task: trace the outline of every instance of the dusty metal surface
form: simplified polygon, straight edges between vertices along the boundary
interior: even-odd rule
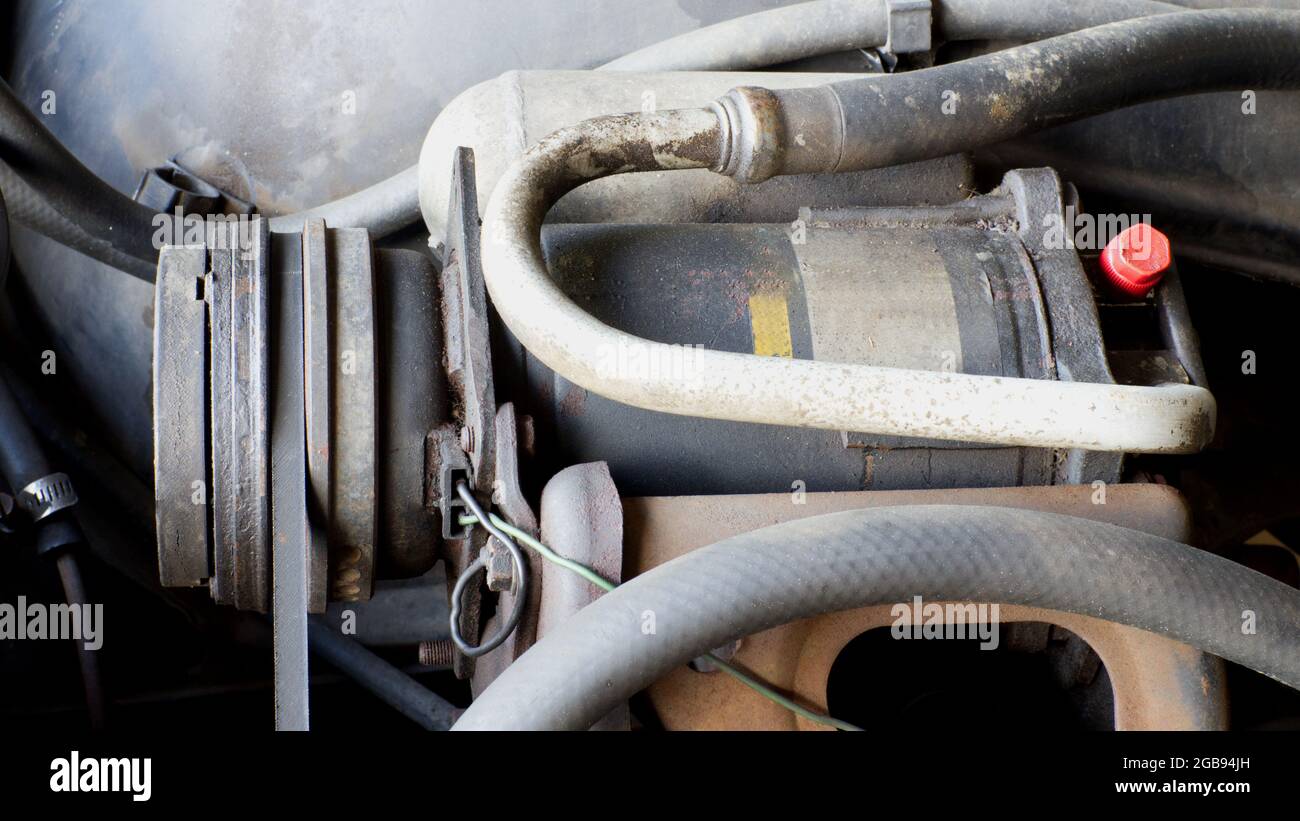
[[[542,541],[559,554],[591,568],[602,577],[617,584],[622,581],[622,512],[617,490],[605,462],[569,466],[547,482],[542,497]],[[550,563],[543,563],[541,569],[539,610],[536,634],[540,636],[602,595],[602,591],[569,570]],[[593,730],[627,730],[630,725],[630,713],[625,701],[592,726]]]
[[[210,370],[209,419],[212,478],[212,534],[214,558],[213,574],[208,586],[215,601],[227,600],[234,591],[234,562],[216,560],[217,555],[229,553],[236,539],[235,508],[234,414],[229,411],[229,397],[233,387],[234,352],[233,343],[235,254],[230,251],[210,250],[206,294],[209,304],[209,346]],[[217,237],[228,242],[234,234],[229,226],[223,226]]]
[[[272,284],[271,311],[278,337],[272,359],[271,378],[276,387],[271,416],[271,547],[275,725],[280,730],[308,730],[308,620],[312,565],[308,552],[313,541],[307,508],[306,430],[303,409],[304,399],[302,249],[299,235],[273,234],[272,248],[278,262]]]
[[[461,446],[467,455],[473,488],[480,494],[490,492],[495,483],[496,404],[492,373],[487,301],[480,256],[480,236],[473,151],[461,149],[455,153],[448,233],[441,279],[442,319],[448,378],[456,419],[461,425]],[[448,580],[453,583],[478,556],[486,541],[484,528],[473,528],[466,537],[447,543]],[[479,589],[476,585],[467,590],[460,625],[461,635],[475,638],[479,631]],[[454,668],[461,678],[472,675],[474,660],[459,654]],[[456,530],[454,523],[443,521],[444,536]],[[441,495],[450,495],[448,488]]]
[[[533,644],[538,634],[538,616],[542,587],[541,570],[545,563],[531,551],[524,550],[523,554],[526,564],[527,583],[525,590],[502,589],[497,597],[496,613],[483,628],[484,635],[495,635],[508,613],[513,612],[519,595],[525,595],[523,610],[514,630],[499,647],[476,660],[471,686],[474,693],[482,692],[500,673]],[[512,403],[505,403],[498,409],[495,420],[495,458],[492,503],[496,511],[515,526],[535,537],[540,534],[537,517],[525,497],[520,483],[519,464],[519,432],[521,423]],[[509,562],[507,551],[500,550],[501,558]]]
[[[1053,379],[1050,334],[1035,269],[1022,243],[1010,232],[1014,205],[1010,196],[983,196],[956,205],[805,210],[796,224],[600,225],[546,225],[541,233],[550,275],[567,297],[599,322],[635,337],[673,346],[681,363],[665,362],[652,377],[694,371],[699,350],[942,372]],[[528,401],[543,431],[543,458],[551,469],[598,460],[607,461],[622,493],[631,495],[781,492],[798,479],[815,491],[940,487],[981,487],[1052,483],[1056,456],[1052,450],[1004,447],[673,415],[614,401],[570,382],[525,351],[508,379],[527,380],[532,388]],[[607,371],[625,363],[611,355]]]
[[[330,362],[335,376],[330,383],[332,484],[328,511],[330,526],[330,595],[343,600],[368,599],[372,587],[377,527],[377,500],[376,495],[378,414],[376,388],[374,265],[370,238],[366,230],[340,228],[326,231],[327,257],[332,275]]]
[[[788,520],[856,508],[927,503],[1003,506],[1054,512],[1109,522],[1184,541],[1190,532],[1190,516],[1178,492],[1161,485],[1116,485],[1105,488],[1104,498],[1091,486],[768,495],[640,498],[624,499],[625,571],[631,576],[725,537]],[[1144,631],[1086,617],[1031,608],[1003,606],[1000,620],[1045,622],[1065,627],[1084,639],[1101,658],[1113,682],[1116,729],[1186,729],[1223,727],[1226,723],[1221,662],[1194,649]],[[808,704],[826,710],[826,685],[832,663],[851,639],[872,628],[891,624],[890,607],[868,607],[789,624],[743,639],[733,661]],[[666,728],[809,729],[820,728],[756,696],[729,677],[678,669],[648,689],[650,698]]]
[[[203,280],[206,270],[206,253],[203,248],[165,247],[159,261],[156,302],[155,345],[162,354],[154,359],[153,415],[155,420],[155,494],[160,576],[164,586],[199,586],[209,575],[207,511],[207,468],[203,448],[176,447],[176,443],[205,441],[206,368],[205,307],[203,300]]]
[[[1055,373],[1063,381],[1110,384],[1115,382],[1108,366],[1105,344],[1098,329],[1099,321],[1095,300],[1074,247],[1054,248],[1044,241],[1045,220],[1064,213],[1067,197],[1066,190],[1055,170],[1039,168],[1007,172],[1001,187],[1012,195],[1017,221],[1017,234],[1034,262],[1045,299],[1052,336],[1051,354]],[[1072,448],[1059,463],[1057,481],[1061,483],[1118,482],[1123,453]],[[1209,399],[1212,429],[1213,402]]]
[[[420,191],[422,213],[435,243],[443,241],[448,229],[447,201],[451,187],[451,162],[456,147],[467,146],[474,149],[478,180],[478,205],[482,211],[506,168],[532,145],[556,130],[598,116],[654,108],[661,111],[703,106],[732,87],[762,83],[773,88],[809,86],[841,79],[847,75],[809,72],[735,72],[513,71],[469,89],[451,102],[430,128],[421,152]],[[959,199],[974,189],[971,168],[965,156],[952,156],[928,162],[848,174],[786,177],[751,186],[705,170],[685,170],[671,174],[619,175],[596,180],[565,195],[553,208],[548,220],[557,223],[640,223],[786,222],[795,218],[801,208],[944,203]]]
[[[330,353],[329,276],[327,267],[326,228],[324,220],[307,220],[302,233],[304,379],[308,492],[308,505],[314,519],[321,522],[331,509],[331,376],[333,369]],[[310,558],[313,565],[310,580],[325,580],[329,573],[328,529],[313,527]],[[312,585],[309,595],[313,613],[324,610],[328,596],[327,585]],[[352,600],[356,596],[340,596]]]
[[[573,304],[555,287],[545,266],[538,231],[550,206],[564,194],[591,179],[630,172],[725,167],[729,126],[719,109],[684,109],[670,112],[601,117],[559,131],[537,144],[507,171],[491,199],[483,223],[483,266],[488,290],[503,321],[530,352],[569,381],[614,400],[665,413],[752,422],[986,443],[1137,453],[1190,453],[1202,449],[1213,436],[1214,399],[1206,390],[1185,384],[1150,387],[981,376],[795,360],[777,356],[738,355],[701,349],[694,352],[690,367],[657,372],[654,366],[680,355],[674,347],[610,329]],[[636,365],[610,363],[611,356],[620,356]]]
[[[607,465],[602,462],[571,466],[557,474],[547,483],[542,496],[542,541],[561,555],[585,565],[609,581],[619,583],[622,579],[623,525],[619,497]],[[543,636],[548,630],[600,596],[602,591],[567,569],[548,564],[542,567],[542,584],[538,633]]]
[[[256,219],[253,227],[256,237],[250,253],[233,253],[233,278],[230,405],[232,441],[246,444],[232,450],[234,481],[231,533],[225,562],[232,567],[229,601],[242,609],[268,610],[270,582],[270,406],[269,402],[271,341],[269,336],[271,275],[269,227],[266,220]]]

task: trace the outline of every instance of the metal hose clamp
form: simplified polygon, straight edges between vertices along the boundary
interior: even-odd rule
[[[29,483],[17,495],[17,501],[20,508],[25,511],[33,522],[38,522],[59,511],[75,505],[78,501],[78,496],[69,477],[63,473],[53,473]]]

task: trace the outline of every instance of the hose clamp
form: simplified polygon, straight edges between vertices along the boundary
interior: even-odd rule
[[[63,473],[53,473],[29,483],[17,495],[18,506],[28,515],[33,522],[38,522],[57,512],[75,505],[78,501],[78,496],[69,477]]]

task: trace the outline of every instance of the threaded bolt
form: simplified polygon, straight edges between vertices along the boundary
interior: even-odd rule
[[[455,649],[453,642],[449,640],[441,640],[437,641],[421,641],[418,646],[418,663],[423,666],[444,668],[452,666]]]

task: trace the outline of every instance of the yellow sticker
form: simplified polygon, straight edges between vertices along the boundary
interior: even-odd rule
[[[749,297],[754,353],[761,356],[793,357],[793,349],[788,314],[787,302],[784,294],[779,292],[754,293]]]

